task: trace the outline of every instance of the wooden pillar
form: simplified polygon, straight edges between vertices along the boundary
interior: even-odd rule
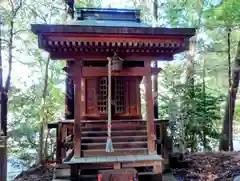
[[[66,103],[65,119],[74,119],[74,83],[72,78],[67,71],[66,80],[66,96],[65,101]],[[69,68],[73,65],[73,61],[67,61],[67,68]]]
[[[154,118],[157,119],[159,118],[158,113],[158,75],[157,73],[153,76],[154,92]],[[157,70],[158,66],[158,61],[155,61],[154,64],[154,68],[156,68]]]
[[[61,138],[62,142],[63,143],[66,138],[67,136],[67,128],[66,124],[62,124],[62,140]],[[64,146],[63,145],[62,143],[62,145],[61,152],[62,150],[61,154],[62,158],[66,158],[66,150]]]
[[[148,154],[156,154],[155,138],[155,134],[154,117],[154,106],[152,90],[152,85],[151,74],[145,76],[145,99],[146,103],[147,119],[147,128],[148,150]]]
[[[154,119],[158,120],[159,119],[158,112],[158,74],[156,73],[153,78],[154,92]],[[157,124],[155,125],[156,137],[158,140],[161,139],[160,135],[161,133],[159,124]],[[161,144],[157,144],[156,147],[157,145],[157,154],[161,154]],[[154,68],[156,68],[157,70],[158,66],[158,61],[155,61],[154,64]]]
[[[74,114],[74,152],[74,156],[77,157],[81,157],[81,127],[82,109],[82,89],[82,85],[81,87],[82,81],[82,66],[81,61],[77,61],[74,70],[73,78],[74,76],[75,92],[75,97],[74,95],[75,100],[75,104],[74,109],[75,107]]]

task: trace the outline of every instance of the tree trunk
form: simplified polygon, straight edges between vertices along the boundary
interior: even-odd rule
[[[44,134],[44,130],[43,121],[41,121],[41,123],[39,135],[40,136],[39,143],[38,157],[37,161],[37,165],[41,164],[41,163],[43,160],[43,146]]]
[[[2,72],[3,71],[2,66],[2,61],[1,52],[0,54],[0,83],[1,91],[0,89],[1,97],[1,105],[0,112],[1,120],[0,125],[1,123],[0,130],[0,140],[2,135],[4,136],[3,140],[4,144],[2,145],[0,143],[0,146],[3,146],[1,149],[2,149],[2,153],[0,155],[0,180],[2,181],[6,181],[7,179],[7,127],[8,99],[8,93],[10,88],[11,82],[12,68],[12,64],[13,54],[12,56],[13,50],[13,39],[15,34],[14,33],[14,21],[17,15],[17,14],[22,6],[22,0],[20,0],[19,5],[15,6],[17,4],[13,4],[11,0],[10,4],[12,8],[11,14],[10,25],[9,34],[8,55],[8,71],[7,78],[5,84],[5,88],[3,87]],[[0,27],[2,23],[2,19],[0,19]],[[1,51],[2,47],[0,42],[0,51]],[[0,33],[0,40],[1,42],[2,37]]]
[[[44,152],[44,131],[46,127],[47,122],[46,117],[46,115],[44,115],[44,111],[46,102],[47,91],[48,85],[48,80],[49,76],[48,75],[48,71],[50,60],[50,58],[48,58],[46,63],[44,79],[44,85],[42,97],[42,106],[40,112],[40,121],[41,119],[40,133],[39,148],[37,164],[40,164],[44,159],[44,155],[45,157],[43,150]]]
[[[221,137],[219,149],[222,150],[226,151],[233,150],[232,135],[232,124],[234,115],[235,107],[236,95],[238,90],[239,82],[240,70],[239,72],[240,66],[240,42],[239,40],[238,44],[236,56],[234,62],[234,66],[232,70],[232,80],[231,85],[228,92],[227,102],[226,104],[224,118],[222,134],[222,137]]]
[[[47,159],[48,159],[48,155],[49,157],[48,152],[48,140],[50,132],[50,131],[49,129],[45,137],[44,153],[44,158]]]
[[[1,178],[3,181],[6,180],[7,166],[7,143],[6,145],[7,139],[7,122],[8,104],[8,94],[10,87],[11,82],[12,66],[12,61],[13,57],[12,53],[13,47],[13,38],[14,34],[13,32],[14,24],[13,19],[15,18],[16,14],[14,15],[10,23],[10,33],[9,38],[8,57],[8,72],[7,79],[5,83],[5,88],[3,87],[2,78],[2,64],[1,67],[1,109],[1,126],[0,135],[1,137],[3,133],[4,138],[3,139],[5,144],[1,146],[3,146],[3,154],[1,155],[2,157],[3,162],[0,163],[3,166],[0,169],[3,169],[3,178]]]

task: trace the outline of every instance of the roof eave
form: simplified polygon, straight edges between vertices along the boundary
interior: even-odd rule
[[[174,36],[178,36],[191,37],[195,35],[196,29],[194,28],[165,28],[155,27],[157,28],[149,27],[121,27],[101,26],[91,26],[71,25],[61,25],[41,24],[32,24],[31,27],[32,32],[36,34],[37,35],[48,33],[75,33],[104,34],[116,34],[143,35],[155,35]]]

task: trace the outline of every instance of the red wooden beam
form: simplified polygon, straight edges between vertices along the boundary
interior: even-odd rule
[[[92,34],[78,34],[66,33],[66,35],[60,34],[54,33],[56,34],[49,34],[44,36],[48,36],[47,40],[58,41],[71,41],[75,42],[77,41],[96,42],[107,42],[111,43],[116,42],[116,43],[125,42],[142,42],[161,43],[165,43],[169,42],[173,43],[184,43],[184,36],[175,36],[177,37],[163,35],[159,36],[136,36],[124,35],[120,35]]]
[[[124,69],[119,72],[112,72],[112,76],[144,76],[146,75],[160,72],[160,69],[151,69],[144,67],[135,67],[131,68],[128,68]],[[106,76],[108,75],[108,71],[107,68],[103,67],[83,67],[82,70],[82,76],[85,77],[102,76]]]
[[[112,72],[112,76],[144,76],[150,74],[150,75],[154,74],[154,75],[159,73],[162,69],[160,68],[154,68],[138,67],[135,67],[131,68],[126,68],[122,70],[119,72]],[[105,67],[82,67],[82,77],[86,77],[103,76],[108,76],[108,69]],[[69,73],[69,75],[79,74],[77,73],[79,72],[77,67],[72,67],[74,68],[64,68],[65,71]]]
[[[112,56],[112,53],[106,54],[108,53],[94,52],[50,52],[50,58],[53,60],[78,60],[80,59],[85,60],[89,60],[94,61],[94,60],[98,61],[107,60],[105,59],[109,56]],[[129,52],[130,53],[120,53],[119,56],[123,59],[127,61],[128,60],[135,61],[133,60],[140,61],[159,60],[164,60],[168,61],[173,60],[173,56],[175,53],[179,53],[180,52],[170,53],[140,53],[142,52],[136,53],[138,52],[133,53]]]

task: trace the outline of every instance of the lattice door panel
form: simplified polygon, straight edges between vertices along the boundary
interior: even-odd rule
[[[125,91],[124,80],[117,77],[113,77],[115,78],[112,78],[112,102],[114,105],[115,109],[115,113],[123,113],[125,110]],[[104,78],[100,78],[99,85],[99,90],[98,105],[98,109],[101,114],[103,114],[107,113],[108,99],[108,81],[107,77],[102,77]]]
[[[100,113],[107,113],[107,98],[108,92],[107,94],[108,90],[108,82],[106,77],[102,77],[104,78],[100,78],[99,91],[98,104],[98,108]]]
[[[114,98],[115,102],[115,107],[116,113],[123,113],[125,110],[125,90],[124,83],[123,79],[115,78],[115,85],[114,89],[115,93],[114,95],[116,96]]]

